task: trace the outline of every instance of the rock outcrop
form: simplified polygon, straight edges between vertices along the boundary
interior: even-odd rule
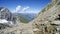
[[[5,19],[9,21],[13,20],[11,19],[12,15],[12,14],[7,8],[1,7],[0,8],[0,19]]]
[[[12,26],[15,22],[16,18],[14,16],[8,9],[4,7],[0,7],[0,25],[0,29],[3,29],[1,27]]]

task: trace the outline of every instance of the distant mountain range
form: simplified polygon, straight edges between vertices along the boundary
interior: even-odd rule
[[[37,14],[35,13],[14,13],[15,16],[19,16],[17,17],[21,19],[19,20],[22,22],[28,22],[32,20],[36,17]]]

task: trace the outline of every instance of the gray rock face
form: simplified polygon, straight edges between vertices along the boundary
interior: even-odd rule
[[[15,17],[14,16],[7,8],[1,7],[0,8],[0,19],[6,19],[8,21],[15,21]]]
[[[12,14],[7,8],[1,7],[0,8],[0,19],[5,19],[9,21],[14,20],[11,18],[13,18]]]
[[[2,24],[10,26],[15,24],[15,22],[16,18],[14,16],[7,8],[1,7],[0,8],[0,24]]]

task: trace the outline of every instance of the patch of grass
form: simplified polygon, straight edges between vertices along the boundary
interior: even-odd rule
[[[60,1],[59,3],[56,5],[60,5]]]
[[[20,21],[23,23],[28,23],[30,21],[28,20],[21,15],[20,15],[18,16]]]
[[[41,11],[44,12],[46,11],[45,8]]]

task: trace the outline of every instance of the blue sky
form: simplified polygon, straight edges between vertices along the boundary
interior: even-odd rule
[[[41,11],[47,4],[51,2],[51,0],[0,0],[0,7],[4,7],[8,8],[11,12],[16,13],[16,12],[19,13],[37,13]]]

